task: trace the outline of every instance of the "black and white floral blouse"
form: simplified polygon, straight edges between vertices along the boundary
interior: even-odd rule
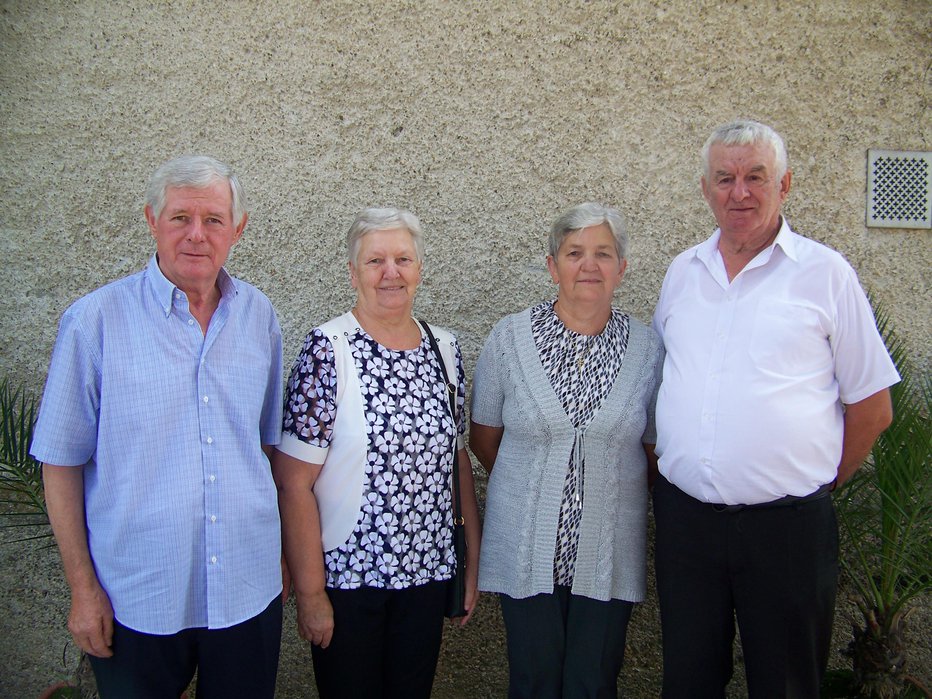
[[[583,442],[586,428],[595,416],[612,387],[620,369],[626,351],[629,327],[629,317],[614,307],[604,330],[599,335],[589,336],[576,333],[566,327],[554,311],[554,301],[550,300],[531,308],[532,333],[543,366],[553,389],[576,430],[575,440],[568,464],[560,511],[554,560],[554,584],[572,586],[578,547],[580,525],[584,504],[582,495],[585,471]]]
[[[450,445],[455,433],[464,434],[465,377],[460,350],[456,347],[459,423],[455,428],[449,413],[442,371],[426,337],[416,349],[398,351],[385,348],[359,328],[347,339],[359,379],[368,440],[363,499],[357,524],[346,543],[324,553],[327,587],[350,590],[364,586],[388,589],[400,589],[451,578],[455,563],[452,542],[451,470],[454,466]],[[325,448],[330,445],[336,412],[337,376],[331,342],[319,329],[312,330],[295,362],[286,390],[284,430],[305,435],[308,444]]]

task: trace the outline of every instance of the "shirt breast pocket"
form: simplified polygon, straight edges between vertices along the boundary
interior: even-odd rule
[[[764,302],[758,307],[748,348],[750,358],[759,371],[776,375],[800,377],[823,372],[832,367],[832,356],[825,316],[817,307],[803,303],[781,301]]]

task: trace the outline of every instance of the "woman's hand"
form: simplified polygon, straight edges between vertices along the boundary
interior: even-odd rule
[[[297,623],[300,636],[323,649],[328,647],[332,638],[334,626],[333,609],[325,591],[305,595],[296,595],[297,607]]]
[[[480,594],[478,590],[477,581],[478,576],[476,571],[470,571],[467,567],[465,603],[466,615],[456,620],[460,627],[464,627],[471,618],[478,604]]]
[[[465,449],[459,449],[457,453],[457,467],[459,468],[460,496],[461,511],[465,521],[465,529],[467,544],[466,567],[466,584],[465,607],[467,614],[459,620],[459,626],[466,626],[479,602],[478,580],[479,558],[481,538],[481,528],[471,462]]]

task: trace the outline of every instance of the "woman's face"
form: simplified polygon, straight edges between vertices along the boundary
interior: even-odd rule
[[[584,228],[569,234],[564,240],[556,256],[548,256],[547,263],[553,281],[559,285],[558,300],[573,304],[585,303],[610,307],[614,291],[620,283],[626,266],[626,260],[619,258],[612,233],[607,224],[603,223],[597,226]]]
[[[355,261],[349,264],[352,285],[357,291],[357,307],[364,311],[375,314],[384,313],[397,313],[401,315],[410,315],[413,305],[416,288],[420,282],[421,268],[411,234],[403,227],[369,232],[361,238],[358,252]]]

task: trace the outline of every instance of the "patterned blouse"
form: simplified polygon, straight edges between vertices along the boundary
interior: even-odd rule
[[[358,375],[369,439],[360,517],[349,539],[337,548],[324,553],[327,587],[350,590],[364,586],[396,590],[451,578],[453,571],[451,481],[453,461],[450,445],[455,433],[464,432],[465,377],[459,346],[456,350],[459,424],[455,428],[449,413],[442,370],[426,337],[416,349],[395,351],[381,345],[360,328],[348,340]],[[337,376],[331,342],[317,327],[309,334],[293,366],[286,391],[284,429],[294,434],[304,432],[310,445],[329,448],[336,412]]]
[[[567,469],[559,517],[554,560],[554,584],[572,586],[578,547],[579,527],[582,517],[585,468],[584,457],[585,430],[609,393],[619,372],[628,345],[629,317],[613,307],[609,320],[601,333],[595,336],[581,335],[567,328],[553,310],[555,301],[546,301],[531,309],[532,332],[539,355],[552,387],[576,430],[576,434]]]

